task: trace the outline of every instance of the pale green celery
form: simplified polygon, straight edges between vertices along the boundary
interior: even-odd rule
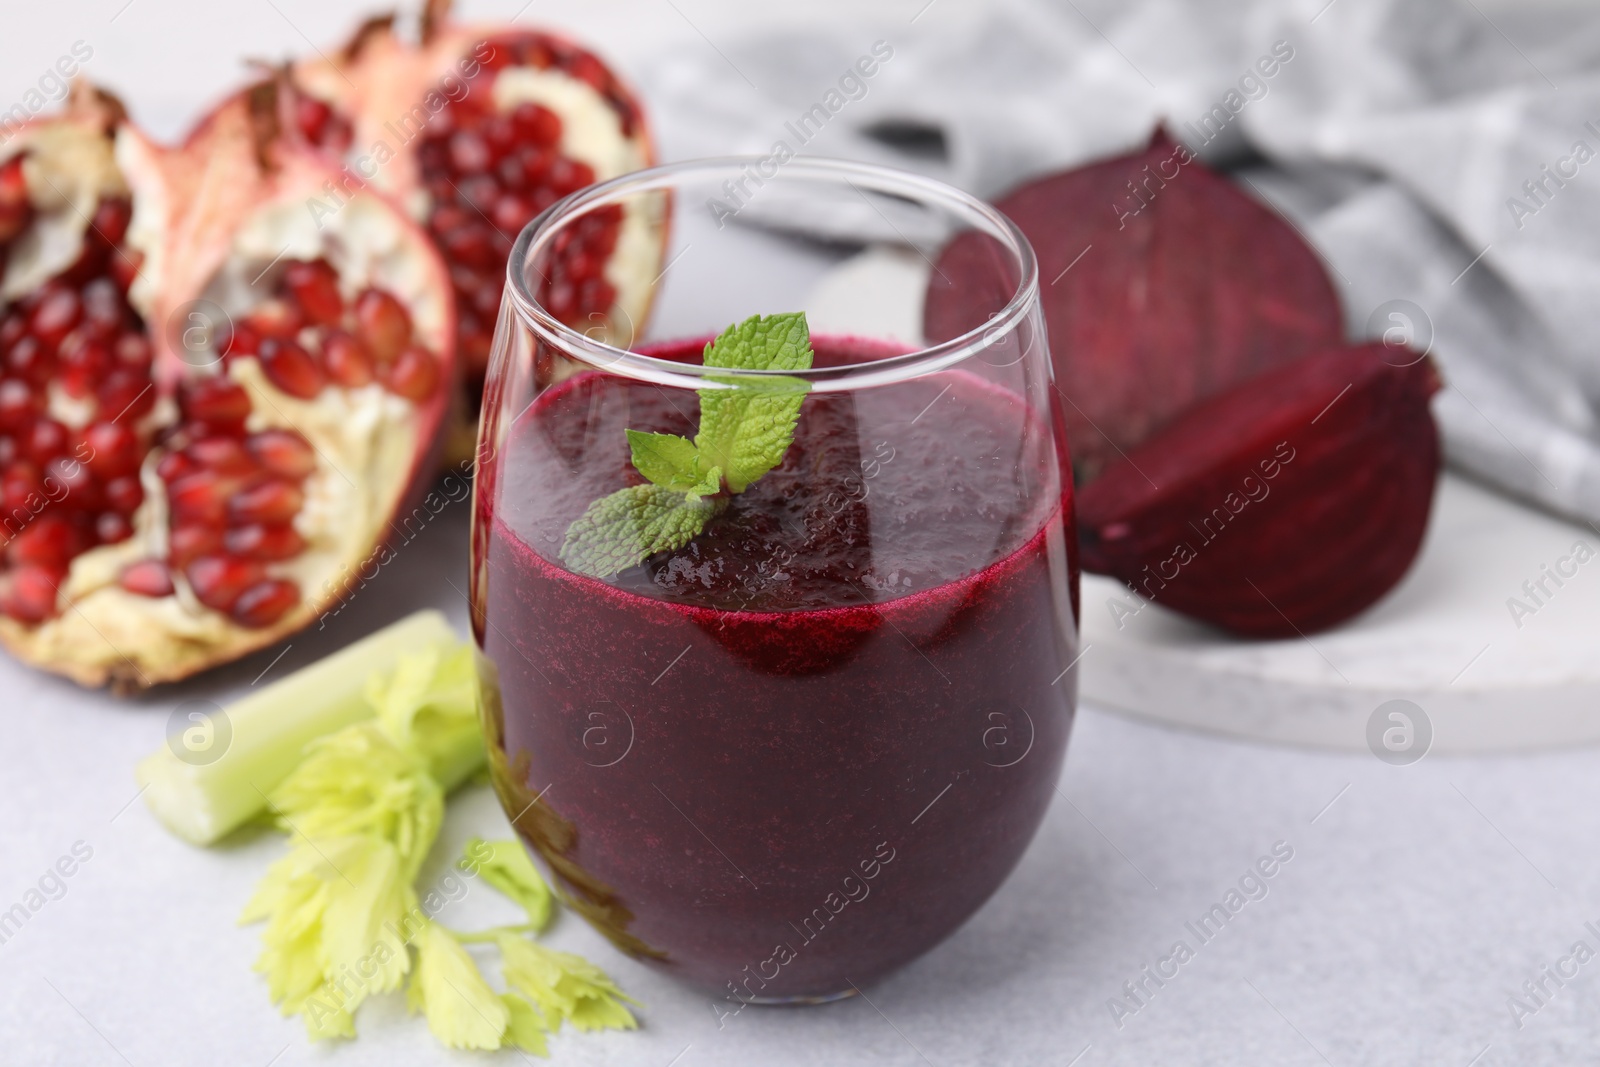
[[[302,761],[310,742],[375,714],[366,696],[369,679],[376,673],[393,670],[402,657],[436,647],[456,645],[460,640],[439,611],[424,611],[412,615],[234,703],[224,711],[232,736],[222,757],[206,765],[184,762],[166,745],[141,761],[135,772],[151,811],[174,833],[197,845],[211,845],[267,808],[267,797]],[[450,776],[470,774],[481,760],[481,741],[462,737],[459,762],[445,773],[447,789]],[[476,763],[470,749],[477,744]]]

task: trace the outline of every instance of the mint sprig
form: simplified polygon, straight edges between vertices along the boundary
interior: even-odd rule
[[[711,376],[721,388],[700,389],[700,425],[693,440],[676,435],[626,430],[634,467],[647,481],[596,500],[568,528],[559,557],[574,572],[605,579],[640,563],[654,553],[683,547],[704,530],[706,524],[726,507],[731,495],[740,493],[783,461],[809,384],[803,379],[785,376]],[[704,365],[738,371],[809,370],[813,357],[804,313],[752,317],[729,327],[705,348]]]

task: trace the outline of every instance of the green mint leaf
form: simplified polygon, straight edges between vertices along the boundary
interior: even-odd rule
[[[794,426],[808,385],[802,378],[721,376],[710,379],[733,388],[699,390],[701,423],[694,442],[703,465],[719,467],[731,493],[739,493],[780,463],[793,437]],[[811,368],[813,355],[804,313],[754,316],[725,330],[704,352],[706,366],[739,370],[802,370]]]
[[[574,572],[605,579],[640,563],[653,554],[683,547],[728,505],[727,493],[738,494],[781,462],[790,444],[808,383],[798,377],[743,374],[739,371],[793,371],[809,369],[814,359],[804,313],[752,317],[731,326],[705,348],[704,366],[736,372],[708,379],[721,387],[700,389],[700,425],[693,441],[677,435],[626,430],[633,465],[648,483],[623,489],[592,503],[568,528],[559,558]]]
[[[649,483],[621,489],[592,503],[568,529],[559,556],[573,572],[605,579],[640,563],[657,552],[679,548],[688,543],[724,505],[718,499],[689,499],[684,492]]]
[[[726,329],[707,346],[703,358],[705,366],[741,370],[805,370],[811,368],[813,356],[805,314],[798,312],[766,316],[753,316]]]
[[[660,486],[685,492],[691,502],[718,492],[721,487],[721,469],[716,467],[704,469],[700,454],[694,443],[682,436],[642,432],[630,429],[626,431],[634,466],[648,480]]]

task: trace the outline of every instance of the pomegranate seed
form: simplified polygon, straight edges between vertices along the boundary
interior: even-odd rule
[[[272,473],[288,478],[298,480],[307,476],[315,469],[316,459],[315,452],[303,436],[293,430],[269,429],[251,435],[246,441],[249,451],[262,466]]]
[[[216,350],[226,358],[235,358],[256,355],[262,339],[260,334],[247,322],[238,322],[230,329],[224,328],[214,341]]]
[[[503,189],[510,191],[519,191],[526,185],[520,152],[512,152],[498,162],[494,172],[498,182]]]
[[[129,516],[138,509],[143,500],[143,488],[138,478],[131,476],[111,478],[104,486],[104,495],[107,505],[119,513]]]
[[[244,323],[262,337],[293,338],[305,323],[299,308],[285,300],[274,298],[262,303],[244,319]]]
[[[588,278],[579,287],[579,305],[581,314],[602,315],[608,312],[615,298],[615,289],[607,282],[600,278]]]
[[[12,464],[0,477],[0,501],[8,512],[22,511],[27,515],[44,506],[44,486],[37,467],[27,460]]]
[[[455,127],[451,109],[446,108],[434,116],[434,121],[429,124],[426,137],[419,146],[417,158],[419,168],[432,184],[438,184],[438,176],[448,165],[447,138]]]
[[[138,467],[141,458],[138,453],[138,439],[132,430],[117,422],[103,421],[92,424],[83,431],[83,441],[89,452],[84,461],[95,475],[103,479],[111,479],[134,472]]]
[[[387,371],[386,384],[391,391],[408,399],[419,402],[433,395],[439,380],[438,364],[426,349],[416,344],[408,347]]]
[[[484,227],[471,223],[441,233],[439,239],[445,253],[453,263],[488,268],[495,266],[494,256],[489,234]]]
[[[131,332],[122,334],[116,341],[113,352],[114,360],[117,366],[137,373],[148,373],[152,363],[152,352],[149,340],[141,333]]]
[[[251,587],[238,597],[230,613],[236,622],[249,628],[261,628],[272,625],[300,601],[299,587],[291,581],[280,579],[268,579]]]
[[[229,612],[245,590],[261,582],[264,577],[262,565],[256,562],[232,559],[224,556],[209,555],[196,558],[184,568],[184,573],[197,598],[207,607],[220,612]]]
[[[19,452],[15,438],[7,434],[0,434],[0,468],[8,467],[18,458]]]
[[[491,175],[479,175],[462,180],[457,187],[457,197],[473,209],[475,213],[484,213],[490,211],[501,192],[499,185]]]
[[[262,340],[258,353],[264,373],[269,380],[286,394],[304,399],[311,399],[319,393],[326,383],[325,373],[314,357],[294,341],[269,337]]]
[[[452,179],[442,169],[425,180],[425,187],[434,203],[444,203],[452,201],[457,195],[457,190]]]
[[[170,484],[167,495],[169,507],[176,522],[192,521],[198,523],[220,525],[228,514],[229,498],[237,487],[237,483],[207,470],[178,479]]]
[[[31,221],[33,213],[23,166],[25,155],[19,153],[0,167],[0,242],[9,242],[18,236]]]
[[[105,274],[108,259],[113,249],[103,241],[92,230],[85,234],[79,255],[75,262],[55,279],[75,288],[79,288],[88,282]]]
[[[311,144],[324,147],[329,124],[334,117],[333,109],[324,101],[308,94],[300,94],[295,101],[295,123],[298,130]]]
[[[448,144],[450,163],[458,174],[467,175],[480,173],[490,165],[490,149],[481,136],[471,130],[460,130],[450,136]]]
[[[95,519],[95,531],[99,544],[114,544],[125,540],[132,535],[132,528],[127,518],[115,512],[101,512]]]
[[[339,291],[337,274],[327,262],[321,259],[313,261],[294,261],[288,264],[284,277],[284,284],[310,323],[329,326],[337,325],[342,317],[344,304]]]
[[[131,201],[121,198],[101,200],[91,221],[92,230],[112,246],[120,245],[125,237],[132,213]]]
[[[52,616],[56,609],[58,587],[64,576],[64,570],[37,566],[22,566],[12,571],[0,591],[0,610],[17,621],[31,624],[40,622]]]
[[[497,114],[490,117],[482,126],[482,134],[489,147],[492,163],[497,164],[505,158],[516,146],[518,134],[508,116]]]
[[[559,142],[562,132],[562,124],[560,118],[552,111],[535,103],[527,102],[518,105],[511,113],[510,119],[521,136],[543,147],[553,147]]]
[[[19,340],[6,354],[6,367],[11,374],[37,388],[44,388],[53,372],[53,361],[45,348],[36,337],[29,335]]]
[[[551,152],[535,148],[523,150],[519,158],[524,184],[529,187],[540,187],[546,180],[555,157]]]
[[[409,314],[404,305],[389,293],[376,289],[367,289],[361,293],[356,302],[357,333],[377,362],[384,363],[392,362],[411,339],[412,326]]]
[[[495,280],[488,280],[478,286],[468,297],[469,309],[482,320],[493,321],[497,315],[501,299],[502,284]]]
[[[77,399],[83,399],[93,394],[94,388],[94,376],[80,369],[69,369],[63,371],[57,380],[60,386],[67,396]]]
[[[222,543],[228,554],[244,559],[267,561],[283,561],[299,555],[306,545],[304,538],[290,525],[249,524],[227,530]]]
[[[184,455],[193,460],[198,466],[225,474],[243,474],[254,470],[254,461],[238,438],[227,436],[211,436],[194,441],[184,449]]]
[[[535,215],[530,203],[515,195],[507,194],[498,199],[491,214],[491,218],[495,225],[506,232],[512,234],[518,233]]]
[[[37,419],[32,425],[23,441],[23,450],[33,461],[42,465],[53,458],[65,454],[68,448],[69,435],[65,426],[53,419],[47,417]]]
[[[513,54],[512,47],[505,42],[501,41],[491,45],[484,41],[484,46],[488,46],[488,55],[482,55],[482,46],[473,53],[480,59],[486,72],[492,72],[500,69],[514,62],[518,58]],[[550,66],[548,59],[545,63],[533,65]]]
[[[48,494],[58,496],[58,503],[75,510],[84,511],[97,510],[102,503],[101,487],[93,478],[87,466],[75,459],[67,456],[59,456],[46,463],[44,470],[44,480]]]
[[[257,522],[270,523],[283,523],[289,521],[299,511],[304,499],[303,491],[292,482],[279,479],[270,479],[254,485],[232,496],[227,503],[227,513],[230,521],[241,524]]]
[[[575,318],[577,293],[574,286],[564,279],[557,278],[549,287],[545,295],[545,305],[550,314],[559,320],[569,323]]]
[[[592,184],[595,179],[594,171],[586,164],[561,157],[555,160],[551,167],[548,180],[551,188],[559,196],[564,196]]]
[[[323,359],[328,376],[336,383],[346,388],[357,388],[370,383],[373,378],[373,362],[371,356],[358,339],[342,331],[331,331],[323,345]]]
[[[26,382],[16,378],[7,378],[0,381],[0,426],[12,429],[24,428],[40,411],[40,405],[32,390]]]
[[[148,559],[136,562],[125,568],[120,576],[119,583],[122,588],[137,595],[152,597],[162,597],[170,595],[175,591],[171,574],[166,564],[158,560]]]
[[[168,556],[174,566],[181,568],[197,558],[218,553],[222,547],[223,533],[213,525],[181,524],[173,527],[169,534],[168,543],[169,547]]]
[[[594,276],[600,266],[596,259],[580,248],[574,253],[567,257],[562,265],[565,276],[572,282],[577,283]]]
[[[235,424],[242,424],[251,411],[251,401],[245,389],[228,377],[219,375],[198,379],[186,384],[180,396],[180,408],[187,418],[220,427]]]
[[[436,151],[431,163],[436,166],[443,157],[436,153],[442,146],[442,142],[456,127],[454,108],[445,107],[431,116],[425,127],[428,138],[423,147],[433,147]]]
[[[40,297],[31,314],[29,325],[31,333],[47,346],[56,346],[79,321],[82,310],[80,297],[75,290],[59,286],[52,281],[40,293]]]
[[[0,351],[8,351],[26,334],[27,320],[18,310],[13,310],[0,319]]]
[[[603,64],[594,56],[585,53],[581,53],[573,57],[567,68],[570,75],[585,82],[603,95],[609,90],[612,80],[611,76]]]
[[[15,566],[35,565],[65,572],[70,560],[82,547],[78,533],[68,521],[59,515],[47,513],[37,517],[18,534],[7,547],[7,558]]]
[[[157,474],[165,482],[169,484],[199,471],[200,467],[195,461],[182,452],[171,452],[163,456],[157,465]]]
[[[116,332],[122,325],[126,316],[126,304],[114,281],[106,277],[100,277],[88,282],[83,291],[83,325],[91,330],[108,337]]]
[[[457,205],[445,202],[435,210],[429,221],[436,232],[443,233],[472,222],[476,217]],[[5,345],[4,328],[0,326],[0,345]]]
[[[112,371],[100,385],[98,393],[99,400],[98,413],[104,418],[120,421],[134,422],[148,414],[154,408],[157,394],[146,373],[139,373],[125,368]]]

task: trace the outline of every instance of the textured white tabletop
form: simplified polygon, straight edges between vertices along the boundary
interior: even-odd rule
[[[1600,751],[1425,760],[1402,768],[1372,758],[1247,744],[1136,723],[1089,709],[1079,716],[1057,802],[1018,871],[986,907],[942,947],[853,1000],[817,1009],[749,1009],[719,1025],[710,1003],[622,958],[576,918],[563,917],[551,941],[597,959],[644,1003],[639,1033],[558,1036],[551,1063],[622,1065],[1005,1064],[1546,1065],[1600,1059],[1600,865]],[[0,1064],[154,1065],[444,1064],[471,1058],[442,1050],[394,996],[363,1008],[358,1042],[311,1048],[297,1020],[279,1019],[252,964],[259,932],[233,920],[282,841],[267,835],[205,853],[168,837],[136,800],[132,764],[162,742],[168,711],[192,696],[225,701],[267,670],[276,677],[413,609],[437,605],[462,625],[466,508],[448,510],[323,631],[301,635],[275,665],[276,649],[144,701],[118,702],[0,661],[0,912],[22,899],[63,855],[90,856],[0,949]],[[120,88],[160,134],[177,133],[203,102],[236,79],[240,55],[275,56],[338,39],[355,12],[329,0],[247,0],[241,3],[102,0],[68,5],[13,5],[0,41],[0,102],[14,100],[76,39],[92,43],[91,74]],[[705,48],[751,13],[691,0],[595,4],[557,17],[622,59],[643,46]],[[437,856],[451,855],[471,835],[502,836],[506,823],[486,788],[453,802]],[[1189,928],[1244,880],[1238,913],[1205,941]],[[467,925],[504,914],[501,902],[470,892],[444,916]],[[1275,849],[1293,855],[1268,879],[1246,878]],[[1533,1009],[1514,1019],[1507,1000],[1515,993]],[[524,18],[551,19],[548,3],[536,2]],[[517,2],[467,10],[511,15]],[[1525,980],[1545,983],[1537,1002],[1522,990]],[[1577,974],[1558,986],[1544,970]],[[1144,968],[1171,974],[1157,987]]]

